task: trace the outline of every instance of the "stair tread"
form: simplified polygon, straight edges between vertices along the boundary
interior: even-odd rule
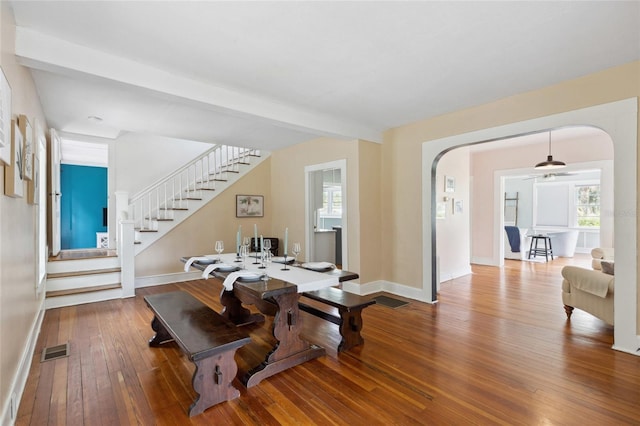
[[[47,273],[47,279],[51,279],[81,276],[103,274],[121,272],[121,267],[115,267],[113,268],[109,268],[88,270],[74,271],[67,272]]]
[[[49,256],[48,261],[51,262],[55,262],[71,260],[82,260],[93,259],[110,258],[117,257],[117,254],[115,250],[107,249],[82,249],[80,250],[61,250],[57,256]]]
[[[46,292],[46,296],[47,298],[86,293],[100,291],[123,288],[122,287],[121,283],[113,283],[115,284],[110,284],[88,287],[61,290],[49,291]]]

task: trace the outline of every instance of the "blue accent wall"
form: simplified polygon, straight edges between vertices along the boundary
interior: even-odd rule
[[[96,248],[96,232],[106,232],[107,228],[103,223],[103,209],[107,209],[107,168],[103,167],[82,166],[62,164],[60,172],[61,180],[61,249]]]

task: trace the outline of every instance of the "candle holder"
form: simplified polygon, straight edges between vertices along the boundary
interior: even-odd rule
[[[240,247],[237,248],[237,249],[235,262],[237,263],[242,262],[242,259],[240,255]]]
[[[256,265],[261,263],[258,260],[259,256],[258,258],[258,251],[256,246],[255,248],[255,260],[252,264]]]
[[[266,269],[265,260],[266,252],[263,251],[261,254],[261,265],[257,268],[260,269]]]
[[[284,265],[282,269],[280,270],[285,271],[291,270],[288,268],[287,257],[288,257],[286,253],[284,255]]]

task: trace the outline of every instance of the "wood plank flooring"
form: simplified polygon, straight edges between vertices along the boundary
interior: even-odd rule
[[[213,279],[139,289],[135,298],[47,310],[18,415],[17,425],[201,425],[224,424],[271,425],[486,424],[521,425],[544,424],[581,425],[640,424],[640,357],[612,350],[613,328],[577,309],[569,323],[566,319],[560,296],[560,268],[566,264],[590,265],[588,257],[584,256],[543,263],[508,261],[504,268],[473,266],[474,274],[441,284],[440,303],[433,305],[413,301],[405,307],[392,309],[376,304],[363,311],[365,345],[336,355],[337,327],[305,314],[305,337],[329,348],[328,355],[280,373],[249,389],[242,388],[238,399],[218,405],[191,419],[186,414],[194,395],[190,384],[193,367],[173,342],[164,348],[149,348],[151,313],[142,300],[144,295],[177,290],[187,291],[215,309],[221,308],[218,299],[221,283]],[[251,326],[253,343],[242,348],[235,357],[239,363],[259,359],[271,338],[268,327]],[[70,357],[40,363],[41,349],[70,341]]]

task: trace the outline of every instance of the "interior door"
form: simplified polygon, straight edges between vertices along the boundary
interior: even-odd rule
[[[50,207],[51,251],[51,255],[56,256],[60,251],[61,242],[60,235],[61,226],[60,205],[61,190],[60,183],[60,178],[61,144],[59,136],[54,128],[50,128],[50,146],[51,150],[50,167],[50,189],[49,198],[51,209]]]

